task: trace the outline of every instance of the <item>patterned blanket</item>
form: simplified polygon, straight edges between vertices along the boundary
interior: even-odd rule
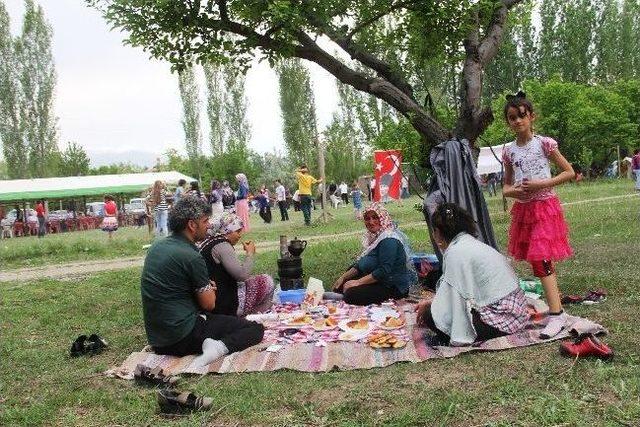
[[[494,351],[533,345],[565,338],[574,333],[607,333],[601,325],[582,318],[569,315],[567,327],[562,333],[551,339],[543,340],[538,337],[540,331],[547,322],[546,305],[538,300],[529,300],[531,315],[530,327],[519,333],[482,342],[467,347],[429,346],[425,341],[426,329],[415,324],[414,305],[406,302],[398,302],[398,309],[406,318],[406,328],[394,331],[396,336],[409,338],[407,345],[399,349],[373,349],[364,342],[347,342],[338,340],[336,331],[323,332],[319,335],[310,331],[292,339],[283,340],[280,331],[288,327],[280,322],[266,322],[267,329],[263,342],[246,350],[226,356],[203,368],[197,368],[190,366],[195,356],[178,357],[157,355],[148,351],[133,352],[119,367],[106,371],[107,375],[130,379],[137,364],[141,364],[152,368],[160,365],[168,375],[187,373],[195,374],[270,371],[288,369],[306,372],[324,372],[334,370],[366,369],[383,367],[399,362],[420,362],[434,358],[449,358],[465,353],[476,351]],[[339,317],[353,318],[363,314],[362,308],[349,306]],[[282,346],[277,352],[264,351],[271,345],[279,342]]]

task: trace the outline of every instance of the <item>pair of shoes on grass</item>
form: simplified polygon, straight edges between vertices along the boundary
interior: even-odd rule
[[[104,349],[108,347],[107,342],[103,338],[96,334],[91,334],[90,336],[84,335],[80,335],[72,344],[70,350],[70,357],[78,357],[84,355],[88,355],[92,356],[101,353]]]
[[[139,363],[134,370],[134,379],[136,383],[141,386],[154,387],[160,387],[157,393],[157,399],[159,407],[161,413],[168,414],[177,414],[195,411],[205,411],[211,408],[213,401],[211,398],[197,396],[193,393],[189,392],[181,392],[174,389],[179,377],[166,375],[161,367],[150,368]]]
[[[571,357],[576,358],[595,357],[605,361],[609,361],[613,358],[614,354],[612,349],[602,342],[592,334],[585,334],[577,337],[575,340],[562,342],[560,346],[560,350],[561,354]]]
[[[606,301],[607,291],[604,289],[600,288],[595,290],[589,291],[585,296],[577,295],[567,295],[563,296],[561,300],[562,304],[581,304],[588,305],[597,304]]]

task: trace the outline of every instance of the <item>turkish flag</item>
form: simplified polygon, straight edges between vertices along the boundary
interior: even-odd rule
[[[400,150],[376,150],[374,153],[374,176],[375,180],[374,201],[386,201],[390,199],[399,199],[400,195],[401,179],[402,175],[401,170],[402,155]]]

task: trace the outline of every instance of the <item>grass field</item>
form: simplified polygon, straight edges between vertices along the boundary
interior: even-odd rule
[[[604,340],[617,352],[612,364],[591,360],[574,361],[559,356],[557,343],[504,352],[475,354],[417,364],[399,364],[383,369],[315,374],[293,372],[257,373],[183,378],[183,387],[214,398],[216,404],[211,412],[169,419],[157,415],[154,391],[136,387],[133,383],[101,377],[100,372],[123,361],[128,354],[145,346],[139,291],[139,269],[100,273],[80,280],[2,283],[0,329],[0,425],[132,425],[347,425],[545,425],[623,426],[640,424],[640,347],[637,333],[640,304],[637,275],[639,246],[640,198],[633,197],[567,205],[565,209],[576,257],[559,266],[560,285],[565,293],[583,293],[598,286],[609,289],[609,300],[601,305],[569,307],[571,313],[602,323],[611,332]],[[49,237],[41,242],[31,238],[2,241],[1,268],[108,256],[143,255],[140,246],[148,241],[143,231],[120,230],[114,242],[106,242],[106,237],[96,231]],[[304,270],[330,284],[359,249],[358,235],[311,243],[304,255]],[[297,216],[293,224],[256,225],[249,238],[274,241],[282,233],[303,238],[316,234],[330,235],[361,230],[344,208],[329,226],[302,227]],[[568,202],[630,194],[630,183],[614,181],[560,188],[562,201]],[[110,350],[93,358],[69,359],[68,347],[77,334],[98,332],[110,342]],[[504,246],[508,219],[497,198],[489,202],[498,241]],[[262,251],[257,255],[256,270],[275,273],[276,251]],[[420,222],[422,216],[407,203],[404,208],[391,207],[394,217],[404,223]],[[420,224],[406,228],[416,250],[427,249],[425,228]],[[54,238],[65,250],[53,251]],[[528,274],[527,266],[517,265],[522,274]],[[86,243],[97,247],[85,252]]]

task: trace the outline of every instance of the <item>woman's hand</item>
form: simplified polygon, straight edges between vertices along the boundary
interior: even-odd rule
[[[423,300],[417,303],[415,310],[416,312],[416,323],[420,325],[424,324],[424,323],[423,319],[424,315],[430,307],[431,303],[432,302],[427,300]]]
[[[340,290],[344,284],[345,280],[343,276],[340,276],[334,283],[332,289],[336,292]]]
[[[256,253],[256,249],[255,244],[253,241],[247,241],[242,243],[243,247],[243,248],[248,255],[252,255]]]
[[[346,292],[348,289],[356,287],[361,285],[361,283],[357,280],[349,280],[345,282],[343,286],[343,292]]]

